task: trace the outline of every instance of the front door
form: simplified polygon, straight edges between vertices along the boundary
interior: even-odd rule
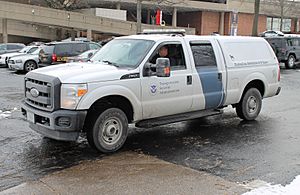
[[[170,115],[187,112],[191,111],[192,101],[193,85],[191,81],[191,67],[185,58],[186,51],[184,51],[181,42],[167,42],[159,45],[148,61],[150,63],[154,63],[158,57],[165,57],[169,58],[171,67],[171,76],[162,78],[162,77],[153,76],[145,75],[141,78],[142,93],[142,97],[143,117],[144,119]],[[159,50],[164,46],[164,52],[163,56],[159,56]],[[165,50],[167,47],[167,56]]]
[[[216,60],[213,48],[210,42],[205,43],[190,43],[191,49],[193,54],[195,65],[200,81],[205,100],[205,109],[213,109],[218,107],[222,104],[224,97],[224,93],[222,81],[222,73],[218,69]]]

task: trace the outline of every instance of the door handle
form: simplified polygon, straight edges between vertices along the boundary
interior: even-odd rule
[[[191,85],[192,83],[192,77],[193,76],[189,75],[187,77],[187,85]]]
[[[222,81],[222,73],[218,73],[218,80]]]

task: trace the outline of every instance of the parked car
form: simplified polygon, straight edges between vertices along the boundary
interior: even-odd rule
[[[267,38],[268,37],[264,38],[267,40],[273,49],[276,55],[279,62],[281,62],[285,63],[285,67],[289,69],[292,68],[296,67],[295,66],[296,61],[299,61],[300,57],[300,37],[271,37]]]
[[[25,47],[25,45],[20,43],[8,43],[4,44],[0,44],[0,55],[3,54],[7,53],[16,52],[20,50]]]
[[[39,57],[40,48],[29,54],[24,54],[12,57],[8,60],[8,66],[10,70],[21,71],[29,72],[37,68],[38,67]]]
[[[71,41],[73,42],[54,42],[46,44],[43,45],[39,54],[39,67],[43,67],[67,62],[69,57],[77,56],[82,53],[88,50],[96,50],[101,48],[102,47],[98,44],[93,42]]]
[[[98,50],[89,50],[85,52],[84,52],[81,54],[77,56],[71,57],[69,57],[67,62],[69,63],[72,62],[85,62],[89,60],[97,51],[100,51]]]
[[[4,67],[8,67],[8,61],[10,57],[26,54],[29,54],[33,52],[38,49],[38,46],[28,46],[24,47],[24,48],[17,52],[8,53],[0,55],[0,68],[1,66]]]

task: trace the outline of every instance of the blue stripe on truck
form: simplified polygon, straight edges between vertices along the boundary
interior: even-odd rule
[[[223,104],[224,94],[222,80],[221,82],[218,78],[218,71],[217,67],[213,66],[201,66],[200,68],[196,67],[202,86],[202,88],[205,98],[205,109],[209,109],[216,108],[222,105]]]

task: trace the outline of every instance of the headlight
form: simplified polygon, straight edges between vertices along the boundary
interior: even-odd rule
[[[78,104],[80,100],[87,92],[88,91],[87,84],[62,84],[61,89],[61,108],[70,109],[75,109]]]
[[[22,60],[17,60],[14,62],[18,63],[22,63]]]

